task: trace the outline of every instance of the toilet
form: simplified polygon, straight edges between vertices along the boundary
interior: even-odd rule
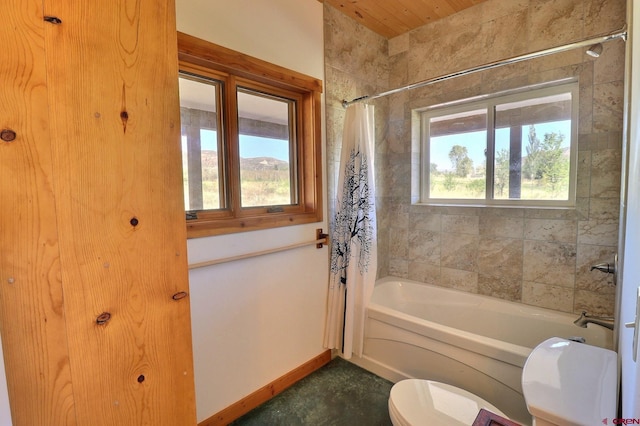
[[[543,342],[533,349],[523,368],[522,383],[524,398],[534,426],[596,425],[608,418],[610,422],[616,417],[617,399],[617,355],[613,351],[565,339],[554,337]],[[504,418],[509,417],[489,402],[465,390],[446,384],[429,380],[407,379],[396,383],[391,390],[389,400],[389,415],[394,426],[431,425],[435,426],[472,425],[481,408]]]
[[[451,426],[472,425],[479,412],[482,408],[506,418],[505,414],[488,402],[470,392],[444,383],[427,380],[413,379],[407,379],[396,383],[391,390],[389,400],[389,415],[394,426],[415,426],[419,425],[440,426]]]

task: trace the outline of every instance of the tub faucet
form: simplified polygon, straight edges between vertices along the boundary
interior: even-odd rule
[[[614,264],[605,263],[601,263],[596,265],[591,266],[590,271],[597,270],[598,270],[605,273],[614,274],[616,273],[616,269],[614,265]]]
[[[586,311],[582,311],[581,316],[573,323],[580,327],[587,328],[587,323],[591,323],[613,330],[614,326],[614,318],[610,317],[602,317],[590,316]]]

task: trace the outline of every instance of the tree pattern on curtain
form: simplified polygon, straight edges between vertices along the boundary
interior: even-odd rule
[[[343,357],[348,359],[353,355],[362,356],[363,350],[365,313],[366,307],[373,291],[377,269],[375,192],[374,167],[374,110],[372,105],[357,104],[348,107],[345,115],[339,173],[336,191],[336,209],[331,218],[331,249],[330,276],[324,344],[327,348],[340,349]]]
[[[371,221],[375,206],[371,196],[368,181],[368,161],[365,153],[360,151],[352,150],[345,171],[345,178],[342,193],[341,202],[337,209],[334,220],[334,234],[331,259],[331,274],[340,274],[342,285],[346,284],[346,273],[351,257],[352,240],[356,239],[360,246],[358,261],[358,268],[362,274],[368,271],[370,256],[372,248],[373,235],[375,231]]]

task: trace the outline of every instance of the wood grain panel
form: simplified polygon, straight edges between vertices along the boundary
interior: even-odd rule
[[[396,4],[392,4],[387,2],[367,2],[365,3],[353,3],[353,5],[356,9],[355,13],[357,17],[357,12],[363,10],[367,12],[369,16],[373,16],[384,25],[388,28],[391,28],[400,33],[404,33],[414,28],[412,25],[419,26],[421,21],[418,17],[409,13],[404,13],[407,11]]]
[[[171,296],[189,291],[182,189],[175,11],[174,1],[124,0],[96,3],[92,1],[45,0],[45,10],[61,19],[61,24],[46,26],[45,47],[48,74],[56,208],[58,216],[60,257],[69,348],[78,423],[85,425],[195,425],[194,389],[188,297],[176,301]]]
[[[0,8],[4,23],[0,28],[4,57],[0,64],[0,129],[10,129],[16,132],[16,139],[11,142],[0,141],[0,327],[13,425],[76,425],[64,320],[62,293],[59,265],[59,251],[52,177],[51,149],[49,135],[44,45],[44,22],[41,2],[30,0],[2,1]]]
[[[424,25],[446,17],[487,0],[389,0],[385,1],[371,0],[348,1],[342,0],[317,0],[329,4],[356,21],[375,32],[387,38],[392,38]]]

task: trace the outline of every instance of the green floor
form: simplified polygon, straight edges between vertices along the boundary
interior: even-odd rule
[[[277,425],[289,426],[300,425],[325,425],[366,426],[391,425],[388,413],[388,398],[392,383],[373,374],[341,358],[336,358],[329,363],[264,404],[232,423],[232,425],[254,425],[258,426]]]

